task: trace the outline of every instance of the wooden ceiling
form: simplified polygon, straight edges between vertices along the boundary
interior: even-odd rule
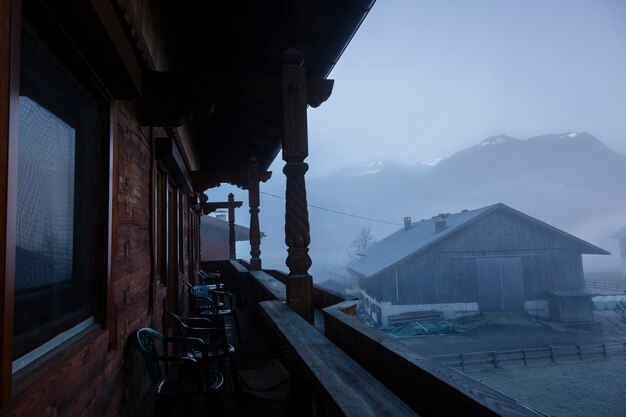
[[[170,28],[175,44],[174,66],[178,71],[209,75],[215,78],[215,85],[229,84],[228,89],[213,97],[211,110],[193,114],[189,122],[194,135],[200,170],[237,170],[246,169],[249,157],[255,156],[259,161],[261,170],[266,170],[279,152],[281,143],[282,121],[280,83],[282,53],[290,47],[295,47],[304,53],[308,77],[314,79],[326,78],[372,5],[373,0],[345,0],[201,1],[173,2],[167,9],[171,24]],[[242,90],[258,97],[227,98],[241,95]]]
[[[372,6],[375,0],[267,0],[257,1],[229,0],[223,1],[185,0],[116,0],[111,2],[60,0],[23,0],[23,11],[30,21],[47,20],[60,26],[45,37],[67,37],[91,70],[95,71],[102,88],[110,99],[139,99],[139,119],[146,126],[178,127],[181,139],[177,141],[191,171],[237,171],[247,169],[249,157],[257,157],[261,171],[266,170],[278,154],[282,141],[281,79],[282,53],[292,46],[304,53],[308,80],[309,104],[315,106],[327,99],[333,84],[318,81],[326,78]]]

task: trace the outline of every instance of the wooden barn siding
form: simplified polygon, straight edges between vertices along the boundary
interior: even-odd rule
[[[584,288],[584,281],[580,251],[578,244],[531,222],[505,212],[495,212],[479,220],[420,255],[415,256],[397,265],[398,271],[398,291],[400,298],[396,301],[395,274],[391,268],[374,281],[381,281],[382,287],[378,294],[382,295],[382,300],[402,304],[424,304],[473,302],[477,300],[477,277],[475,256],[491,255],[499,253],[506,255],[517,255],[521,257],[524,276],[525,300],[545,298],[545,289],[559,290]],[[376,283],[368,283],[371,287],[375,287]],[[504,252],[498,248],[508,248]]]
[[[359,286],[366,291],[368,295],[378,300],[390,301],[389,300],[382,298],[382,289],[385,282],[388,280],[384,277],[369,278],[359,277]]]
[[[487,252],[491,251],[500,252],[504,248],[511,250],[526,251],[530,252],[539,249],[550,249],[563,248],[580,249],[579,245],[574,241],[523,218],[504,211],[495,211],[471,224],[459,232],[451,236],[429,250],[429,252],[445,251],[454,252]]]
[[[229,245],[228,241],[229,237],[229,231],[215,228],[211,228],[209,232],[209,226],[205,224],[201,224],[201,228],[206,230],[201,231],[202,237],[201,260],[204,261],[208,261],[229,260]],[[246,254],[239,254],[241,255],[246,256]]]
[[[135,328],[147,326],[162,329],[162,301],[165,296],[165,288],[158,286],[157,307],[152,316],[148,315],[150,272],[150,245],[148,207],[149,201],[149,149],[147,131],[137,126],[132,106],[127,102],[119,102],[117,106],[117,124],[119,162],[118,233],[114,274],[115,282],[115,303],[117,311],[118,350],[108,350],[108,330],[104,330],[97,324],[32,365],[15,375],[13,399],[11,403],[0,415],[4,417],[80,417],[84,416],[129,417],[148,415],[149,407],[145,407],[146,401],[152,400],[151,385],[141,357],[126,345],[128,336]],[[128,360],[124,367],[124,355]]]
[[[396,304],[424,304],[447,303],[459,303],[476,301],[476,268],[474,259],[450,259],[449,254],[435,253],[428,253],[411,259],[398,266],[398,293],[400,297]],[[394,298],[384,301],[395,301],[395,277],[386,280],[384,286],[388,288],[393,287]],[[391,289],[384,292],[389,293]]]

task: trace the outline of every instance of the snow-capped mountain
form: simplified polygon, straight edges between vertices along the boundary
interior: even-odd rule
[[[373,160],[354,166],[337,169],[329,175],[334,176],[346,176],[350,177],[355,176],[363,176],[379,174],[385,172],[392,172],[414,174],[424,172],[429,166],[422,164],[414,164],[410,165],[388,160],[380,159],[377,160]]]

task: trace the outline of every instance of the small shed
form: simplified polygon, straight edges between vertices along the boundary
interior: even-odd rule
[[[622,267],[622,274],[625,279],[626,277],[626,226],[624,226],[618,230],[610,236],[617,239],[619,243],[621,263]]]
[[[364,304],[372,317],[380,325],[387,324],[389,316],[415,311],[430,310],[442,311],[447,318],[493,311],[524,311],[561,321],[580,322],[592,320],[591,293],[584,293],[582,254],[610,254],[607,251],[503,204],[498,204],[452,214],[447,213],[416,222],[407,217],[403,228],[367,248],[347,269],[358,278]]]

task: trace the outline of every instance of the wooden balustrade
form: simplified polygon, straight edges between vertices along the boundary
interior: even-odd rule
[[[238,261],[230,261],[230,274],[237,276],[232,280],[239,283],[238,291],[243,292],[245,301],[242,306],[249,309],[260,323],[266,323],[272,330],[277,347],[276,354],[282,354],[291,374],[294,404],[300,416],[326,415],[335,416],[402,416],[406,415],[439,416],[463,415],[480,416],[509,416],[526,417],[543,415],[522,403],[485,385],[474,379],[440,363],[419,355],[407,347],[341,311],[355,301],[346,301],[323,309],[325,335],[306,321],[286,304],[286,285],[276,278],[277,271],[251,271]],[[313,291],[320,291],[318,303],[325,304],[343,297],[319,287]],[[499,363],[507,359],[500,351],[488,358]],[[530,361],[533,353],[527,350],[523,355]]]
[[[351,303],[347,302],[323,310],[325,331],[327,337],[374,376],[415,411],[423,416],[536,416],[543,415],[520,402],[493,389],[466,375],[420,355],[386,335],[367,326],[355,318],[343,313],[338,309]]]
[[[283,302],[277,301],[265,301],[260,304],[262,313],[273,332],[280,341],[286,352],[290,375],[290,386],[292,398],[293,411],[302,416],[325,416],[366,417],[370,416],[385,417],[405,417],[417,415],[408,406],[369,373]]]

